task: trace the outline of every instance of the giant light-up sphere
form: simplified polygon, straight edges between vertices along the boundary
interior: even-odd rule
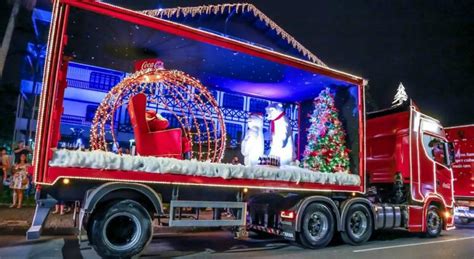
[[[149,68],[134,73],[123,80],[109,91],[101,103],[96,112],[92,123],[90,143],[93,150],[108,150],[107,144],[111,139],[113,143],[118,144],[116,137],[116,118],[116,111],[121,107],[127,105],[130,98],[137,94],[142,93],[146,95],[148,105],[173,116],[182,130],[184,136],[191,140],[193,144],[193,153],[192,158],[203,161],[220,162],[224,154],[226,139],[226,133],[223,115],[215,99],[205,86],[198,80],[181,71]]]

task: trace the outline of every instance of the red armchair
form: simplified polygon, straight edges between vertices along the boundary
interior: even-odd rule
[[[128,110],[131,122],[134,132],[136,148],[138,154],[144,156],[148,156],[171,157],[179,159],[183,159],[183,154],[187,153],[191,151],[191,144],[189,140],[182,136],[182,132],[179,128],[156,131],[151,131],[146,119],[146,94],[137,94],[130,99],[128,106]]]

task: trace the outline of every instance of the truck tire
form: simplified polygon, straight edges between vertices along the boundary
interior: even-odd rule
[[[369,209],[365,205],[357,203],[350,206],[344,219],[343,226],[343,231],[341,232],[341,236],[344,242],[348,244],[355,245],[359,245],[369,240],[372,234],[373,230],[373,224],[372,215]]]
[[[301,228],[299,232],[297,232],[297,242],[303,246],[312,249],[316,249],[325,247],[332,239],[334,234],[335,226],[335,222],[334,217],[330,209],[326,205],[318,203],[312,203],[306,207],[302,216],[301,221]]]
[[[104,258],[129,258],[137,255],[141,253],[151,240],[152,236],[152,220],[147,210],[137,202],[132,200],[124,200],[112,204],[106,207],[93,216],[91,224],[89,237],[92,245],[98,254]]]
[[[442,230],[443,222],[441,215],[440,215],[438,207],[431,205],[428,209],[426,216],[426,230],[425,235],[426,237],[433,238],[439,236]]]

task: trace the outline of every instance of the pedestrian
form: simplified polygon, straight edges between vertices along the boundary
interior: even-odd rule
[[[65,205],[63,201],[62,200],[58,200],[58,202],[55,206],[55,210],[51,213],[54,214],[60,213],[58,214],[63,215],[65,214]]]
[[[2,181],[5,182],[8,176],[8,172],[9,172],[11,166],[10,163],[10,158],[8,154],[7,153],[6,148],[2,147],[0,149],[0,167],[2,171]]]
[[[15,148],[14,151],[15,163],[19,163],[20,162],[20,158],[22,154],[25,154],[27,156],[31,153],[31,149],[27,146],[26,146],[24,141],[22,141],[24,140],[18,141],[16,150]]]
[[[11,168],[11,164],[10,157],[7,153],[6,148],[2,147],[0,149],[0,177],[2,177],[1,181],[0,182],[0,190],[1,196],[6,197],[10,197],[9,179],[10,181],[9,176]]]
[[[27,186],[28,186],[27,169],[29,165],[27,159],[27,155],[23,153],[20,157],[19,163],[15,164],[13,171],[13,175],[11,183],[10,188],[14,190],[13,201],[10,207],[11,208],[15,207],[20,208],[22,207],[23,197],[23,193]]]

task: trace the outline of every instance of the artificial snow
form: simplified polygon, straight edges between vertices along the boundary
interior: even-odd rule
[[[275,168],[266,166],[257,166],[247,167],[243,165],[237,165],[218,163],[202,162],[195,160],[180,160],[172,158],[151,157],[123,155],[118,155],[110,152],[98,151],[81,151],[60,149],[55,151],[49,166],[60,167],[73,167],[128,171],[134,171],[163,174],[168,173],[197,176],[218,177],[225,179],[253,179],[283,181],[299,183],[301,182],[310,183],[345,185],[360,185],[360,176],[342,172],[332,173],[327,173],[317,172],[293,166],[283,166],[279,168]]]

